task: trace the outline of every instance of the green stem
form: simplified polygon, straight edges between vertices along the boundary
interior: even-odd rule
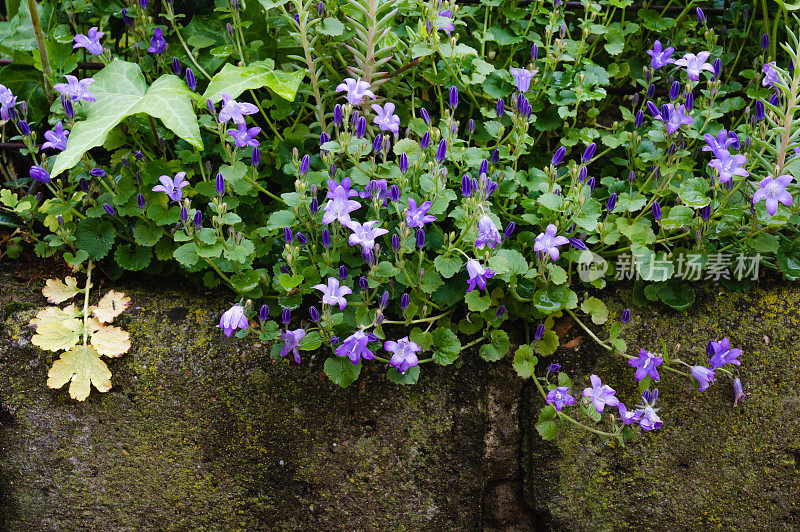
[[[37,8],[37,4],[35,0],[28,0],[28,5],[38,50],[42,66],[42,70],[44,81],[45,92],[48,98],[49,102],[53,102],[54,96],[52,92],[53,88],[50,84],[50,80],[52,76],[52,72],[51,68]]]

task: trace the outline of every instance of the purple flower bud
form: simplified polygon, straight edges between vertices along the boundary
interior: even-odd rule
[[[685,99],[685,103],[686,111],[691,111],[693,107],[694,98],[693,93],[690,91],[686,93]]]
[[[515,222],[511,220],[507,225],[504,231],[504,238],[508,239],[512,236],[515,230],[516,226]]]
[[[19,130],[23,136],[28,136],[32,133],[31,132],[30,128],[27,122],[23,120],[20,120],[17,125],[19,129]]]
[[[505,305],[501,305],[498,308],[497,312],[496,310],[496,316],[497,318],[501,318],[506,313],[506,309]]]
[[[89,188],[88,183],[85,178],[80,178],[79,182],[79,186],[81,190],[85,193],[89,191]]]
[[[398,186],[396,185],[392,185],[389,190],[389,198],[394,202],[398,202],[400,198],[400,191]]]
[[[483,159],[481,162],[479,169],[479,175],[484,175],[488,174],[489,163],[487,159]]]
[[[428,148],[430,143],[430,134],[427,130],[423,135],[420,142],[420,148],[424,150]]]
[[[498,117],[498,118],[502,117],[504,113],[505,108],[504,104],[504,100],[501,98],[497,100],[496,109]]]
[[[103,207],[105,210],[110,216],[114,216],[115,215],[115,211],[113,207],[109,204],[107,203],[103,203]]]
[[[407,308],[410,302],[410,297],[408,293],[403,293],[401,296],[400,300],[400,304],[403,311],[404,313]]]
[[[497,147],[495,147],[492,153],[491,160],[491,161],[493,164],[498,162],[499,160],[499,151]]]
[[[287,266],[285,265],[281,265],[279,268],[280,272],[288,274],[289,272],[289,270]]]
[[[416,244],[419,249],[423,248],[425,243],[425,237],[426,235],[424,229],[420,228],[419,228],[416,233]]]
[[[225,190],[225,182],[222,174],[218,173],[216,177],[216,190],[217,194],[221,196],[224,194]]]
[[[341,126],[342,122],[343,116],[342,106],[340,104],[336,104],[334,107],[333,117],[334,119],[334,123],[337,128]]]
[[[346,266],[344,265],[340,265],[338,272],[339,277],[343,280],[347,279],[349,272]]]
[[[181,207],[180,215],[180,219],[183,224],[185,224],[188,218],[188,212],[185,206]]]
[[[447,141],[443,138],[439,143],[436,156],[437,160],[441,162],[445,160],[447,149]]]
[[[318,16],[322,17],[325,11],[325,6],[324,2],[320,1],[317,5]]]
[[[645,402],[649,403],[651,399],[651,392],[648,388],[648,390],[646,390],[642,393],[642,397]]]
[[[260,163],[260,157],[261,153],[259,148],[258,147],[254,147],[251,156],[251,162],[253,167],[257,169]]]
[[[148,3],[147,0],[139,0],[139,3],[142,9],[146,9]]]
[[[531,55],[533,62],[534,60],[535,62],[538,57],[538,51],[539,53],[538,45],[534,44],[533,43],[531,50]]]
[[[730,145],[733,149],[738,150],[742,147],[741,146],[740,140],[738,134],[731,130],[728,134],[728,138],[734,142]]]
[[[309,309],[309,315],[312,321],[314,322],[318,322],[320,318],[320,315],[318,310],[315,306],[311,306]]]
[[[146,204],[145,201],[143,194],[139,193],[137,195],[137,205],[141,210],[145,209]]]
[[[106,176],[106,172],[100,168],[94,168],[89,171],[90,176],[100,178]]]
[[[196,79],[192,69],[187,66],[185,75],[188,88],[192,91],[195,91],[196,87]]]
[[[588,171],[586,167],[581,167],[578,174],[579,180],[582,184],[586,179],[588,175]]]
[[[359,139],[364,137],[366,128],[366,120],[363,116],[358,119],[358,124],[356,130],[356,135]]]
[[[769,103],[774,106],[778,106],[778,105],[780,102],[780,100],[777,94],[773,94],[770,98]]]
[[[51,178],[50,174],[47,170],[42,167],[37,165],[33,165],[29,171],[29,176],[37,182],[46,183],[50,182]],[[87,192],[88,190],[88,184],[87,186]]]
[[[767,33],[763,33],[761,37],[761,46],[763,50],[767,50],[770,41],[769,37]]]
[[[63,108],[64,108],[66,116],[69,118],[73,118],[74,116],[74,108],[71,99],[62,99]]]
[[[291,243],[293,240],[293,234],[291,228],[287,227],[284,227],[283,231],[284,235],[284,238],[287,243]]]
[[[615,207],[617,199],[617,195],[616,193],[612,193],[609,197],[607,204],[607,210],[609,213],[613,211]]]
[[[596,145],[593,141],[593,143],[589,144],[586,149],[583,155],[583,160],[584,162],[588,162],[593,158],[596,151]]]
[[[374,261],[374,255],[372,250],[369,250],[365,252],[362,249],[362,257],[364,260],[368,265],[372,265]]]
[[[299,24],[300,20],[299,14],[296,13],[294,16],[294,18],[295,22]]]
[[[329,247],[331,243],[331,239],[329,230],[326,228],[322,230],[321,238],[324,247]]]
[[[285,325],[289,324],[291,320],[291,312],[289,308],[284,308],[282,311],[282,320]]]
[[[622,320],[621,320],[623,325],[627,324],[630,320],[631,314],[630,309],[625,309],[622,314]]]
[[[319,209],[319,205],[318,200],[315,196],[311,201],[310,204],[310,210],[312,214],[316,214],[317,213]]]
[[[680,84],[678,81],[674,81],[671,86],[670,89],[670,98],[671,100],[675,100],[680,94]]]
[[[561,368],[560,364],[556,363],[555,363],[548,365],[548,371],[555,373],[559,372],[561,369]]]
[[[639,110],[635,115],[635,119],[634,124],[637,129],[642,126],[644,115],[642,110]]]
[[[177,57],[173,57],[172,60],[172,69],[173,73],[177,76],[180,76],[182,71],[181,65],[179,60]]]
[[[668,154],[670,155],[674,155],[677,149],[675,142],[672,142],[669,147],[668,150]]]
[[[305,245],[307,242],[307,238],[303,233],[299,232],[294,236],[300,245]]]
[[[761,99],[757,99],[754,106],[755,108],[755,116],[756,120],[761,121],[765,119],[765,107]]]
[[[704,24],[706,23],[706,19],[705,15],[703,11],[699,6],[697,9],[696,7],[696,14],[700,22]]]
[[[382,134],[378,133],[375,137],[373,144],[373,152],[376,154],[380,152],[382,148],[383,144],[383,138]]]
[[[700,215],[703,220],[706,221],[710,218],[711,214],[711,205],[709,202],[709,204],[705,206],[700,209]]]
[[[577,238],[571,237],[570,236],[569,241],[572,246],[573,247],[578,250],[585,250],[588,248],[587,247],[584,242],[583,242]]]
[[[259,313],[259,317],[262,322],[267,320],[269,317],[269,309],[268,305],[264,304],[260,307]]]
[[[646,105],[647,105],[649,111],[650,111],[654,118],[659,119],[661,116],[659,108],[658,108],[654,102],[650,101],[648,101]]]
[[[557,149],[554,153],[551,162],[552,166],[558,166],[563,162],[566,152],[566,148],[562,146]]]
[[[199,227],[202,225],[203,215],[202,211],[198,210],[195,213],[193,220],[193,224],[194,226]]]
[[[593,177],[589,177],[586,183],[588,185],[590,192],[590,194],[593,193],[595,186],[595,178]]]
[[[211,99],[207,99],[206,102],[207,108],[210,113],[216,118],[216,112],[215,105]]]
[[[59,214],[60,215],[56,215],[56,220],[57,222],[59,227],[63,227],[64,223],[64,221],[63,216]]]
[[[127,9],[123,8],[121,12],[122,19],[126,26],[130,26],[132,24],[132,20],[128,17],[127,13]]]
[[[636,179],[636,175],[634,171],[632,169],[629,173],[629,181],[632,185],[634,183]]]
[[[468,132],[470,135],[474,133],[475,129],[475,121],[472,119],[471,118],[468,122]]]
[[[359,285],[362,290],[367,290],[369,286],[368,287],[368,282],[366,277],[362,276],[360,277],[359,278]]]
[[[654,201],[652,205],[652,211],[654,219],[657,221],[661,220],[662,216],[661,207],[658,201]]]
[[[734,406],[736,406],[740,400],[744,399],[745,395],[740,378],[739,377],[735,377],[732,382],[735,398]]]
[[[399,235],[395,234],[392,235],[391,240],[391,245],[395,252],[399,251],[400,247],[400,240]]]
[[[457,107],[459,98],[458,89],[454,86],[452,86],[449,91],[449,105],[453,110]]]
[[[648,98],[652,99],[655,93],[655,90],[656,88],[654,84],[650,84],[647,89],[647,94]]]
[[[335,346],[339,344],[339,340],[338,336],[332,336],[330,340],[330,344],[333,346]]]
[[[408,168],[408,158],[405,152],[404,152],[400,155],[398,163],[400,171],[404,174],[407,172]]]
[[[544,324],[540,324],[537,328],[535,332],[535,340],[541,340],[543,336],[545,331],[545,327]]]
[[[420,114],[422,118],[425,122],[426,124],[430,125],[431,120],[429,114],[425,108],[423,107],[424,108],[420,108]]]
[[[144,155],[141,150],[137,150],[134,154],[135,159],[138,161],[140,161],[144,159]]]

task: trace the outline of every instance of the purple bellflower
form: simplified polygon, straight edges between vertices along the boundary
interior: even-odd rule
[[[383,235],[388,233],[388,229],[378,228],[374,226],[380,222],[376,221],[367,221],[362,224],[355,221],[350,221],[346,226],[354,232],[349,237],[348,241],[350,246],[361,245],[363,253],[368,253],[375,247],[375,239]]]
[[[674,52],[674,47],[663,48],[659,40],[655,40],[653,47],[653,50],[648,50],[647,53],[651,58],[651,67],[655,69],[659,69],[669,64],[675,63],[675,60],[670,57]]]
[[[223,102],[219,114],[219,119],[220,123],[225,123],[230,120],[237,124],[243,124],[245,121],[244,115],[250,115],[258,112],[258,108],[253,104],[245,102],[237,102],[228,93],[222,93],[222,98]]]
[[[381,131],[390,131],[397,135],[399,131],[400,119],[394,112],[395,108],[395,104],[391,102],[387,102],[383,107],[377,104],[372,104],[371,107],[375,111],[377,116],[374,119],[374,123],[379,126]]]
[[[376,98],[375,94],[370,90],[371,84],[360,79],[346,78],[336,88],[336,92],[346,91],[346,100],[352,105],[359,105],[366,96],[372,99]]]
[[[294,359],[297,364],[301,362],[298,346],[306,335],[306,332],[302,329],[291,330],[293,331],[288,330],[280,336],[283,341],[284,339],[284,344],[281,349],[280,355],[284,356],[291,352],[294,354]]]
[[[173,201],[179,201],[183,198],[182,188],[190,184],[184,180],[186,172],[178,172],[175,176],[174,180],[167,175],[163,175],[158,178],[161,184],[151,188],[155,192],[163,192]]]
[[[778,204],[781,203],[786,206],[792,205],[793,201],[793,197],[787,190],[788,185],[794,178],[790,175],[782,175],[777,178],[768,177],[762,180],[759,184],[761,188],[754,193],[753,198],[753,204],[765,200],[766,210],[773,217],[776,213],[778,208]]]
[[[687,53],[679,60],[675,61],[675,65],[685,67],[687,75],[690,80],[698,81],[701,71],[705,70],[713,73],[714,71],[713,66],[706,62],[711,53],[707,51],[702,51],[696,55],[691,53]]]
[[[704,366],[697,365],[692,367],[691,372],[693,377],[698,381],[699,385],[699,391],[705,391],[711,384],[715,379],[715,370],[704,367]]]
[[[101,55],[103,52],[103,47],[99,41],[106,34],[98,31],[98,27],[91,27],[87,33],[87,35],[79,34],[74,37],[74,44],[73,49],[84,48],[92,55]]]
[[[733,132],[729,134],[727,130],[723,128],[716,136],[707,133],[703,135],[706,142],[706,145],[702,147],[702,151],[711,151],[714,156],[718,157],[717,150],[727,150],[727,148],[735,143],[735,139],[731,136]]]
[[[407,225],[411,228],[422,228],[425,223],[430,223],[437,219],[433,216],[427,214],[432,205],[431,201],[425,201],[418,207],[415,198],[409,198],[409,206],[405,212]]]
[[[643,380],[646,376],[650,376],[653,380],[660,380],[660,376],[656,368],[663,362],[663,357],[656,356],[655,354],[648,352],[644,349],[641,349],[638,359],[630,359],[628,362],[630,366],[637,368],[635,375],[635,379],[639,381]]]
[[[733,176],[739,176],[746,177],[750,173],[740,166],[747,162],[747,158],[743,155],[739,154],[731,155],[729,151],[725,149],[720,149],[715,154],[718,158],[710,160],[709,166],[717,170],[719,174],[719,179],[722,184],[726,184],[732,181]]]
[[[6,88],[4,85],[0,84],[0,119],[5,120],[9,120],[12,110],[16,104],[16,98],[10,89]]]
[[[91,91],[86,87],[95,81],[90,78],[79,80],[74,76],[70,75],[65,75],[66,83],[54,84],[54,89],[61,93],[63,97],[74,101],[83,100],[89,102],[95,102],[95,97]]]
[[[322,224],[327,225],[337,220],[343,225],[347,225],[350,221],[349,213],[353,212],[361,207],[360,203],[354,200],[348,198],[352,195],[356,195],[357,191],[351,191],[348,184],[348,188],[344,188],[344,180],[342,185],[338,185],[334,188],[332,193],[328,192],[329,199],[324,208],[325,212],[322,219]]]
[[[476,259],[468,259],[466,266],[469,277],[468,283],[469,287],[467,291],[470,292],[475,289],[476,285],[481,290],[486,289],[486,280],[494,276],[495,272],[489,268],[484,268]]]
[[[588,387],[583,390],[583,397],[589,398],[589,399],[593,404],[597,412],[602,413],[606,405],[611,406],[616,406],[619,404],[619,400],[615,396],[615,392],[610,386],[601,384],[601,379],[596,375],[594,374],[590,376],[590,380],[592,387]]]
[[[639,425],[643,430],[647,431],[660,429],[662,422],[656,412],[656,410],[650,403],[646,403],[642,409],[637,410],[637,414],[641,416],[639,421]]]
[[[742,355],[743,351],[738,348],[731,348],[729,339],[726,337],[718,342],[712,340],[709,344],[713,353],[710,359],[711,369],[715,369],[729,363],[739,366],[741,363],[737,358]]]
[[[775,70],[776,62],[772,61],[763,65],[762,71],[764,75],[762,82],[762,86],[775,86],[775,84],[779,82],[778,72]]]
[[[662,121],[666,124],[667,133],[671,135],[680,129],[681,126],[694,124],[694,120],[688,114],[684,105],[675,106],[674,104],[670,103],[662,106],[656,118]]]
[[[343,357],[347,356],[353,364],[359,364],[362,357],[367,360],[374,360],[374,355],[367,345],[371,339],[371,335],[361,330],[356,331],[342,342],[335,351],[336,355]]]
[[[385,206],[388,200],[388,182],[384,179],[380,179],[378,180],[370,180],[366,186],[365,191],[358,194],[362,199],[371,198],[375,199],[380,205]]]
[[[620,402],[618,405],[618,409],[621,421],[626,425],[630,425],[637,422],[641,419],[641,412],[637,411],[629,411],[624,404]]]
[[[452,13],[451,9],[447,9],[439,12],[437,19],[439,29],[445,31],[448,36],[456,29],[454,24],[452,20]],[[445,19],[440,21],[438,19]]]
[[[384,343],[384,349],[392,354],[390,361],[390,365],[396,368],[397,372],[404,373],[410,368],[418,365],[418,360],[417,353],[422,351],[419,345],[412,341],[407,336],[398,340],[397,342],[389,340]]]
[[[244,122],[240,122],[236,130],[233,129],[226,131],[234,140],[237,147],[242,147],[249,146],[258,147],[259,143],[256,139],[257,135],[261,132],[261,128],[257,127],[248,128]]]
[[[236,329],[248,329],[248,321],[245,315],[243,306],[235,304],[221,316],[219,327],[222,328],[226,336],[230,337]]]
[[[537,69],[531,70],[523,68],[517,68],[511,67],[510,71],[514,79],[518,92],[524,93],[529,90],[531,81],[532,79],[538,71]]]
[[[549,404],[553,404],[556,410],[560,412],[564,405],[570,406],[574,405],[576,401],[574,397],[569,394],[569,387],[557,387],[556,389],[549,391],[546,397],[546,402]]]
[[[475,246],[479,249],[483,249],[486,244],[492,249],[495,249],[501,242],[501,236],[499,230],[492,220],[488,215],[483,215],[478,222],[478,235],[475,242]]]
[[[166,48],[166,42],[163,36],[162,31],[160,27],[156,27],[154,31],[154,35],[151,39],[151,45],[148,49],[149,53],[157,54],[161,54],[165,52]]]
[[[554,224],[549,224],[544,232],[539,234],[535,239],[534,251],[549,254],[553,261],[557,261],[560,255],[558,247],[569,243],[569,239],[562,236],[556,236],[557,229]]]
[[[347,301],[344,296],[352,294],[352,289],[346,286],[340,286],[339,280],[334,277],[328,277],[327,285],[321,284],[314,285],[313,288],[321,291],[323,295],[322,302],[328,305],[339,305],[340,310],[343,310],[347,306]]]
[[[62,151],[66,149],[67,141],[67,137],[69,134],[69,130],[64,130],[61,120],[55,124],[55,125],[53,130],[49,130],[44,133],[44,136],[47,141],[42,146],[43,149],[51,148]]]

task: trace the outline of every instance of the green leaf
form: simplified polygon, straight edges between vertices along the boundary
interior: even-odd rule
[[[443,255],[437,255],[434,261],[434,265],[437,271],[445,278],[451,278],[461,269],[462,263],[461,259],[456,256],[447,257]]]
[[[324,372],[334,383],[343,388],[347,388],[351,384],[357,380],[361,370],[361,363],[355,365],[346,357],[331,356],[327,358],[324,364]]]
[[[682,201],[688,206],[694,209],[698,209],[703,207],[710,203],[710,199],[705,195],[709,188],[708,182],[702,178],[695,177],[684,180],[679,187],[679,195]]]
[[[461,344],[455,333],[450,329],[446,327],[439,327],[432,332],[432,345],[434,349],[433,359],[436,364],[443,365],[448,365],[453,363],[459,355],[461,348]]]
[[[224,252],[224,257],[234,262],[237,262],[241,264],[249,264],[255,249],[253,242],[248,239],[243,238],[239,244],[234,243],[231,249],[226,249]]]
[[[534,375],[534,372],[538,359],[534,354],[532,348],[528,345],[522,345],[516,350],[513,362],[514,369],[521,378],[526,379]]]
[[[476,289],[470,292],[465,296],[465,300],[468,305],[469,310],[475,312],[481,312],[487,310],[491,305],[491,298],[487,295],[481,295],[480,291]]]
[[[260,274],[255,270],[249,270],[231,277],[231,283],[236,291],[240,293],[246,293],[255,289],[260,282]]]
[[[336,18],[328,17],[322,22],[322,27],[317,30],[324,35],[333,36],[337,36],[341,35],[344,31],[344,24]]]
[[[553,440],[557,435],[558,427],[555,421],[545,421],[535,424],[536,428],[542,439],[547,440]]]
[[[152,257],[152,252],[149,248],[136,246],[133,250],[129,244],[122,244],[117,246],[114,256],[119,266],[127,270],[138,271],[145,268],[150,264]]]
[[[419,366],[415,366],[410,368],[404,373],[400,373],[394,368],[389,368],[387,372],[388,379],[395,384],[406,385],[417,384],[420,372]]]
[[[159,240],[163,234],[163,229],[159,226],[141,221],[137,223],[133,233],[135,242],[139,245],[149,247],[154,246]]]
[[[643,253],[637,253],[636,258],[636,268],[641,279],[647,281],[665,281],[671,278],[674,274],[675,269],[674,265],[665,252],[662,251],[657,253],[648,250]]]
[[[75,235],[76,239],[76,246],[88,253],[90,258],[97,260],[101,259],[106,256],[112,247],[116,236],[114,228],[110,221],[103,221],[98,218],[88,218],[79,222]]]
[[[303,282],[304,278],[301,274],[291,276],[286,273],[281,273],[278,280],[282,287],[287,291],[289,291],[294,288],[298,286]]]
[[[563,197],[553,193],[545,193],[537,198],[537,202],[542,205],[549,209],[557,212],[560,211],[563,203]]]
[[[482,345],[480,349],[481,357],[485,360],[490,362],[499,360],[504,357],[509,350],[510,346],[510,343],[508,335],[505,331],[497,329],[491,333],[491,343]]]
[[[590,297],[582,302],[581,306],[581,310],[591,316],[593,323],[600,325],[606,322],[608,318],[608,310],[605,304],[599,299],[595,297]]]
[[[559,345],[559,336],[552,330],[546,330],[542,338],[534,343],[534,349],[537,354],[541,356],[549,356],[556,352]]]
[[[686,310],[695,302],[695,293],[691,286],[685,283],[681,283],[676,279],[671,279],[658,289],[658,296],[661,301],[667,305],[677,310]]]
[[[181,245],[173,253],[173,257],[180,263],[185,266],[190,267],[195,265],[199,261],[196,245],[192,242]]]
[[[754,251],[761,253],[773,253],[778,252],[779,244],[777,237],[768,233],[760,233],[749,238],[746,242]]]
[[[224,92],[235,99],[246,90],[267,87],[285,100],[293,101],[305,74],[306,70],[299,70],[293,73],[289,73],[274,69],[274,62],[270,60],[254,62],[247,66],[235,66],[227,62],[220,71],[213,76],[201,100],[211,99],[214,103],[220,101]]]
[[[55,176],[77,164],[85,152],[103,144],[109,132],[126,117],[140,113],[144,113],[160,119],[166,127],[198,149],[203,149],[198,123],[191,101],[194,95],[179,77],[169,74],[161,76],[148,88],[138,64],[116,60],[95,75],[89,89],[95,96],[96,102],[81,104],[86,110],[87,119],[77,123],[68,137],[67,149],[58,155],[51,174]]]

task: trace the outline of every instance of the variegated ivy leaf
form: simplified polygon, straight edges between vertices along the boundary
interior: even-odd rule
[[[90,308],[92,313],[101,323],[110,323],[130,305],[130,299],[121,292],[110,290],[98,303],[98,305]]]
[[[47,384],[49,388],[57,389],[70,382],[69,392],[71,397],[79,401],[86,400],[93,384],[100,392],[105,392],[111,389],[111,372],[105,363],[101,360],[97,351],[92,345],[81,345],[73,348],[62,354],[49,371]]]
[[[101,355],[112,357],[117,357],[127,352],[131,347],[130,336],[128,332],[116,326],[103,326],[91,335],[91,344],[97,351]]]
[[[43,295],[47,298],[48,302],[55,304],[59,304],[70,299],[82,291],[78,288],[76,278],[69,276],[65,278],[64,282],[58,279],[48,279],[45,286],[42,291]]]

